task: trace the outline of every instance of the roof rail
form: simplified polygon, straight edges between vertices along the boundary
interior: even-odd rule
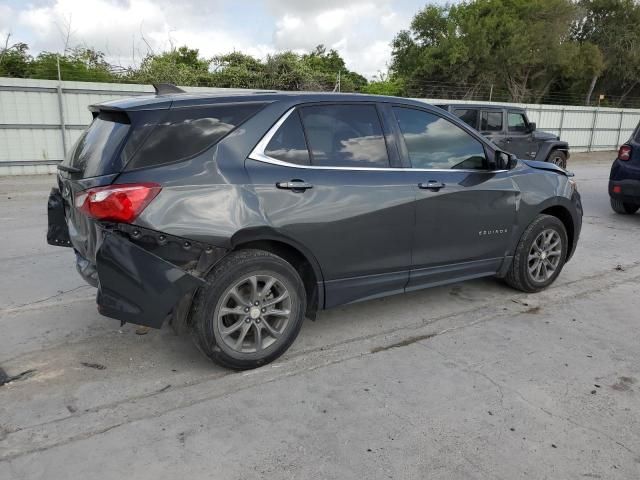
[[[164,95],[182,93],[187,93],[187,92],[178,87],[173,84],[169,83],[159,83],[157,84],[153,84],[155,91],[155,95]]]

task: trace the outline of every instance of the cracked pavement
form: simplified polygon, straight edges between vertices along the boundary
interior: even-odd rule
[[[83,284],[74,267],[72,251],[46,245],[46,197],[54,177],[0,177],[0,274],[0,368],[15,380],[0,387],[0,479],[139,479],[188,478],[456,479],[573,478],[637,479],[640,475],[640,214],[623,218],[610,212],[606,187],[612,152],[575,156],[570,160],[585,204],[585,224],[576,254],[552,288],[533,296],[517,292],[490,278],[396,296],[322,312],[316,322],[307,321],[291,350],[275,363],[250,372],[230,372],[210,364],[192,345],[189,337],[178,337],[168,328],[139,337],[133,327],[97,315],[94,301],[95,290]]]

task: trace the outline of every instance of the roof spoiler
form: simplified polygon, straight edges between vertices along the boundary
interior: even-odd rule
[[[181,93],[187,93],[187,92],[178,87],[173,84],[169,83],[159,83],[157,84],[153,84],[155,91],[155,95],[165,95]]]

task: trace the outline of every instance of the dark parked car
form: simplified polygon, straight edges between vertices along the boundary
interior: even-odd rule
[[[558,136],[547,132],[536,130],[536,124],[529,121],[525,110],[521,108],[504,106],[473,104],[449,104],[438,106],[447,110],[460,118],[466,123],[480,132],[494,143],[501,149],[523,159],[531,159],[555,164],[566,169],[569,156],[569,143],[560,140]]]
[[[619,148],[617,157],[612,166],[609,184],[609,192],[612,209],[616,212],[622,214],[634,214],[640,207],[640,122],[629,140]]]
[[[421,102],[398,98],[349,94],[267,93],[239,94],[165,94],[114,101],[90,107],[95,118],[62,165],[49,200],[49,243],[74,247],[79,274],[98,289],[97,303],[100,313],[127,322],[159,328],[167,319],[177,331],[191,331],[199,348],[213,360],[230,368],[253,368],[279,357],[293,342],[305,317],[315,318],[317,310],[477,277],[498,276],[522,291],[535,292],[552,284],[575,249],[583,220],[580,198],[570,174],[552,164],[520,160],[499,150],[455,116]]]

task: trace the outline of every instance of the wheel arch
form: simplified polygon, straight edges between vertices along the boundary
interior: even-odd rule
[[[324,308],[324,280],[321,268],[315,256],[306,248],[294,240],[278,233],[269,228],[260,227],[242,230],[234,235],[231,240],[232,251],[254,248],[270,252],[281,257],[288,262],[298,271],[304,284],[307,295],[307,317],[315,319],[317,310]]]
[[[574,242],[576,233],[573,218],[568,208],[560,204],[556,204],[548,207],[539,212],[540,214],[544,214],[556,217],[563,223],[568,236],[567,261],[570,259],[574,252],[575,246],[575,242]]]
[[[561,150],[569,159],[569,147],[568,143],[560,141],[549,141],[541,144],[536,155],[535,160],[540,161],[546,162],[554,150]]]

